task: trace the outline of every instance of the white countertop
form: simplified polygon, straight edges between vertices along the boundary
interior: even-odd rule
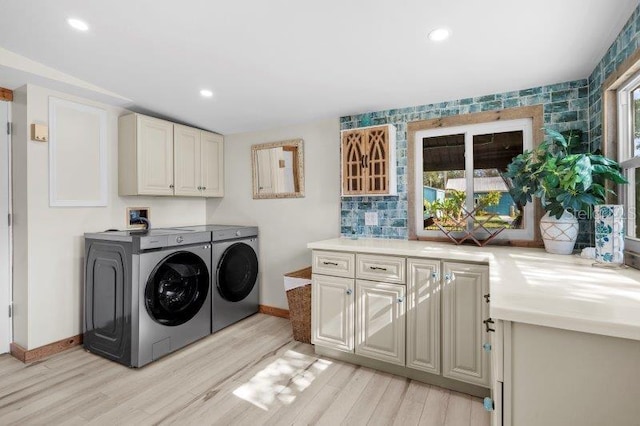
[[[552,255],[541,249],[529,248],[458,246],[446,243],[400,240],[339,238],[309,243],[307,247],[311,249],[342,251],[454,260],[488,264],[490,268],[491,318],[631,339],[640,340],[640,271],[633,269],[609,269],[592,266],[593,260],[583,259],[575,255]]]

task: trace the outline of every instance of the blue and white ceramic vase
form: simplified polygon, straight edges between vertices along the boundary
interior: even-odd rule
[[[595,245],[596,261],[603,263],[614,263],[621,264],[624,260],[623,250],[624,250],[624,205],[594,205],[595,229]]]

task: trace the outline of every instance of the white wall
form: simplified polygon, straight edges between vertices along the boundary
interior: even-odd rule
[[[14,341],[26,349],[34,348],[81,333],[82,329],[84,248],[83,234],[113,228],[124,229],[127,206],[147,206],[151,208],[152,227],[204,224],[206,220],[206,201],[200,198],[150,197],[118,197],[117,192],[117,119],[125,110],[71,96],[29,84],[15,92],[18,98],[13,110],[16,123],[16,133],[13,140],[14,242],[15,247],[14,272],[15,315],[14,320]],[[49,207],[48,143],[29,141],[26,132],[29,123],[48,123],[48,105],[50,95],[106,109],[108,116],[108,156],[109,194],[107,207]],[[26,123],[23,101],[26,92]]]
[[[286,309],[288,308],[283,285],[283,273],[311,265],[311,253],[305,246],[309,242],[339,236],[340,228],[340,148],[339,119],[333,119],[267,131],[237,134],[225,136],[225,197],[221,199],[211,199],[207,201],[207,223],[225,224],[258,225],[260,234],[259,247],[261,304]],[[267,199],[253,200],[252,193],[251,145],[292,139],[299,138],[304,139],[305,173],[305,197],[294,199]]]

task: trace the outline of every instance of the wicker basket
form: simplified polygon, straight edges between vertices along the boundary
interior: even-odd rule
[[[286,292],[289,309],[289,316],[292,326],[294,339],[301,342],[307,343],[311,343],[311,266],[303,269],[291,272],[284,275],[285,289],[289,288]]]

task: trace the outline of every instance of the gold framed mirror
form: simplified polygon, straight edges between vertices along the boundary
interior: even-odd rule
[[[297,198],[304,197],[304,155],[302,138],[277,142],[253,145],[251,149],[253,180],[253,199],[286,198]]]

